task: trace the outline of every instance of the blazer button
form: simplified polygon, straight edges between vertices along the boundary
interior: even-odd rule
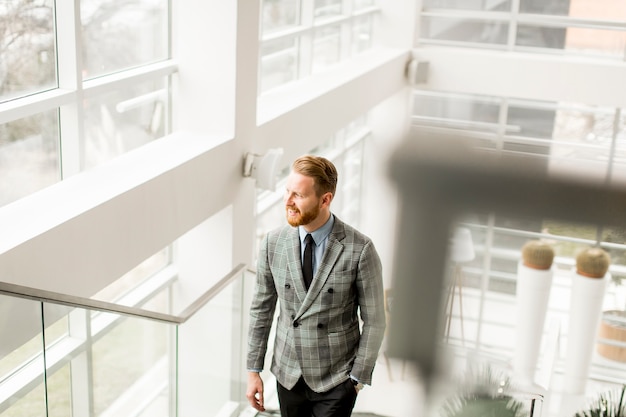
[[[318,329],[322,329],[324,326],[324,324],[322,323],[318,323],[317,327]]]
[[[288,289],[292,288],[291,287],[290,284],[285,284],[285,288]]]
[[[294,318],[295,320],[295,316],[293,313],[291,316],[292,321]]]
[[[329,288],[328,291],[328,293],[332,293],[330,294],[334,293],[334,292],[333,288]]]
[[[294,328],[296,328],[300,325],[299,324],[298,322],[294,322],[293,325]]]

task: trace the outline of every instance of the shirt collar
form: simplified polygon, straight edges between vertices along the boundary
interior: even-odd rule
[[[311,234],[317,246],[319,243],[326,239],[332,230],[334,223],[334,215],[331,213],[330,217],[325,224],[311,233]],[[306,236],[309,232],[306,231],[303,226],[299,226],[299,236],[302,244],[304,245],[304,240]]]

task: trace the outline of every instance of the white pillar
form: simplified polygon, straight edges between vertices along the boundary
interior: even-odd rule
[[[598,328],[602,313],[603,301],[607,283],[610,279],[610,273],[606,273],[603,278],[589,278],[572,270],[572,288],[570,300],[570,309],[567,339],[567,344],[563,382],[563,392],[568,395],[584,395],[593,352],[597,337]]]
[[[525,265],[520,260],[517,270],[516,339],[513,361],[513,370],[523,384],[533,384],[544,326],[549,298],[554,272],[553,268],[544,270],[532,268]]]

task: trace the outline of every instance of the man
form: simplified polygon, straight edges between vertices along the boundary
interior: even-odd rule
[[[267,234],[263,240],[259,253],[255,292],[250,311],[249,346],[247,359],[248,381],[246,396],[255,410],[264,411],[264,388],[260,373],[263,368],[270,330],[277,301],[280,305],[271,370],[276,377],[281,417],[350,417],[359,390],[366,384],[371,384],[372,374],[385,330],[382,271],[379,257],[371,240],[333,215],[330,206],[335,194],[338,175],[335,166],[325,158],[305,155],[295,161],[287,181],[284,199],[288,224]],[[307,257],[307,243],[312,249],[312,282],[305,284]],[[359,316],[363,323],[360,331]],[[309,233],[314,242],[309,242]]]

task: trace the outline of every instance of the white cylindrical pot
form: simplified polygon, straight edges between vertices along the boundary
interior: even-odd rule
[[[553,268],[544,270],[531,268],[519,261],[517,271],[516,298],[516,342],[514,346],[513,369],[520,380],[525,383],[533,383],[538,359],[541,341],[554,272]]]
[[[572,287],[570,301],[567,343],[563,381],[564,385],[563,392],[569,395],[584,395],[592,357],[597,337],[598,329],[602,314],[603,301],[607,284],[610,279],[610,273],[607,272],[603,278],[590,278],[572,271]]]

